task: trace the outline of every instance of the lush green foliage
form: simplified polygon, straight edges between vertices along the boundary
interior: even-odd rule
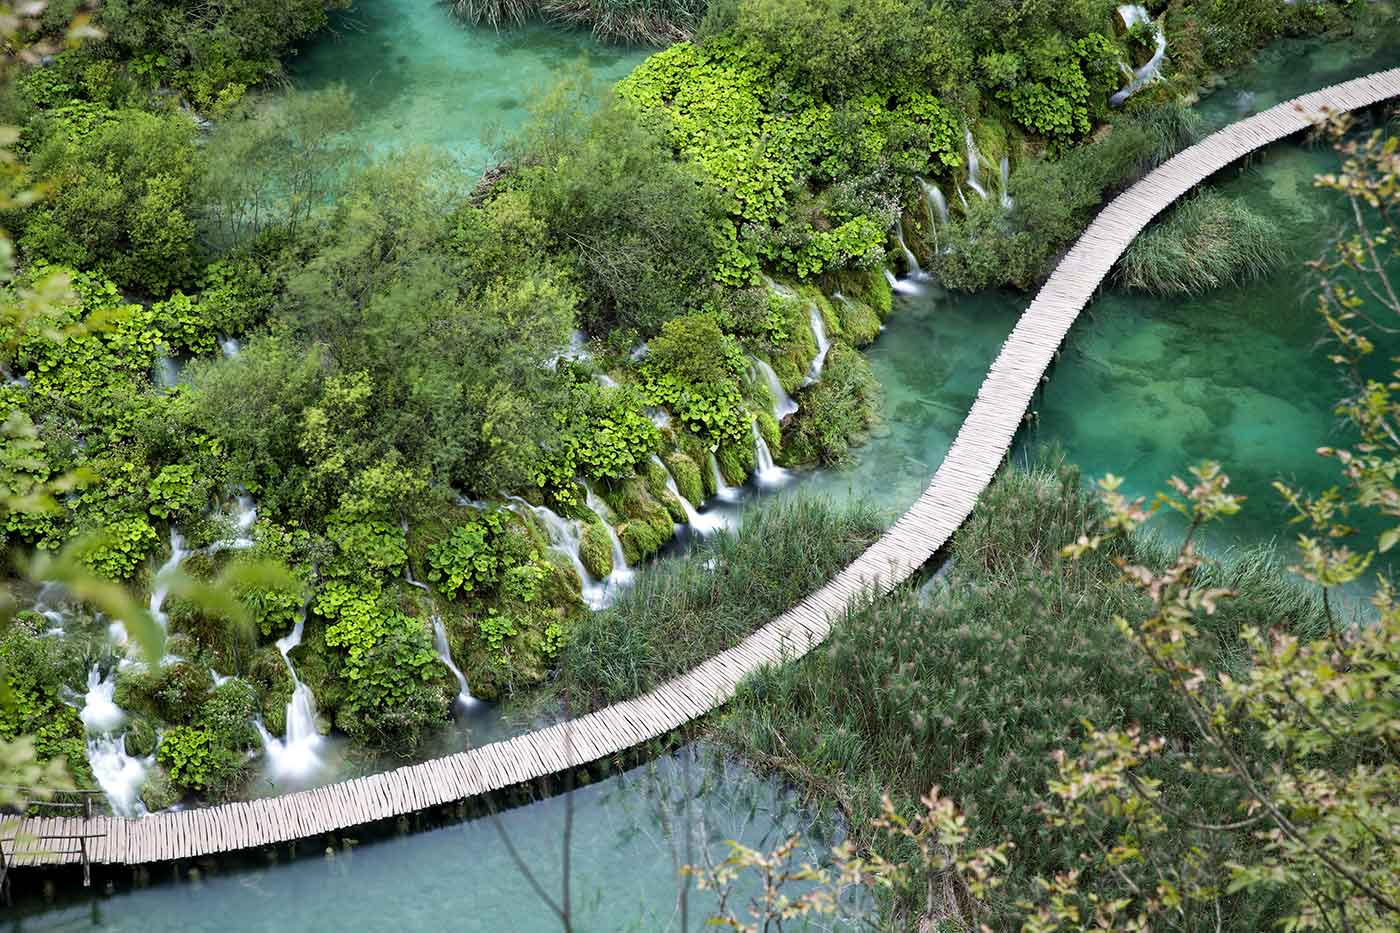
[[[741,441],[748,435],[751,417],[743,406],[741,386],[747,367],[742,350],[734,339],[723,333],[713,315],[697,314],[669,321],[651,344],[651,351],[642,364],[645,395],[652,404],[664,405],[674,412],[689,429],[713,445]]]

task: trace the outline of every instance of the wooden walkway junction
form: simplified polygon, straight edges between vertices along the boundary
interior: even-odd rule
[[[13,819],[0,842],[9,866],[81,862],[138,864],[206,855],[317,836],[474,797],[598,761],[663,735],[718,708],[732,697],[739,683],[755,669],[802,655],[828,635],[832,621],[869,593],[885,594],[920,568],[960,527],[1001,465],[1046,370],[1070,328],[1123,251],[1152,218],[1206,178],[1261,147],[1308,128],[1328,112],[1349,111],[1400,96],[1400,69],[1392,69],[1304,95],[1232,124],[1172,158],[1107,204],[1063,259],[1007,338],[950,450],[921,498],[868,550],[814,594],[732,648],[645,695],[551,727],[428,762],[284,796],[126,819],[110,817],[30,818],[20,824],[17,844]],[[45,839],[82,839],[81,846],[45,844]]]

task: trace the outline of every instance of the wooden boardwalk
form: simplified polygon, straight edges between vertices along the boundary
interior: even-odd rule
[[[750,671],[801,655],[827,636],[831,623],[867,593],[884,594],[913,574],[963,523],[1000,466],[1043,375],[1074,321],[1126,247],[1154,216],[1208,177],[1256,149],[1310,127],[1327,111],[1347,111],[1400,96],[1400,69],[1390,69],[1299,97],[1231,125],[1175,156],[1109,203],[1069,251],[1014,328],[989,371],[951,449],[920,499],[868,550],[821,589],[737,645],[648,694],[542,730],[420,764],[280,797],[126,819],[113,817],[29,819],[20,828],[30,837],[83,835],[92,862],[137,864],[192,857],[306,838],[466,799],[594,762],[663,735],[723,705]],[[43,841],[15,844],[13,823],[0,845],[15,865],[78,862],[78,852],[42,852]]]

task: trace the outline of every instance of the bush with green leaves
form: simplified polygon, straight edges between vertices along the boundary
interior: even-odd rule
[[[881,389],[864,357],[849,345],[838,341],[830,346],[821,379],[797,392],[798,412],[784,422],[780,456],[784,462],[795,464],[816,462],[835,465],[845,460],[853,444],[857,444],[875,420]]]
[[[200,252],[196,237],[194,187],[202,165],[193,122],[183,115],[123,110],[104,114],[87,133],[51,118],[43,145],[36,151],[30,169],[38,177],[54,181],[55,195],[28,210],[22,219],[19,245],[31,258],[104,273],[123,287],[159,297],[194,280]]]
[[[669,321],[650,345],[650,352],[640,365],[644,391],[650,403],[667,407],[693,432],[710,443],[740,442],[748,435],[750,418],[743,404],[742,389],[746,376],[747,363],[741,347],[735,339],[723,333],[714,317],[707,314],[694,314]]]
[[[5,689],[4,703],[0,703],[0,740],[11,742],[23,736],[32,737],[34,754],[39,762],[63,760],[80,787],[95,787],[84,746],[85,729],[76,709],[64,702],[65,692],[85,685],[86,665],[81,648],[73,642],[46,636],[47,620],[35,614],[16,619],[0,633],[0,671]]]

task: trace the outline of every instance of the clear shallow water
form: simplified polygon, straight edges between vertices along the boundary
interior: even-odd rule
[[[626,75],[645,55],[645,51],[600,44],[587,35],[537,24],[501,32],[464,25],[436,0],[359,0],[353,10],[333,17],[334,35],[316,39],[289,62],[289,71],[296,86],[313,90],[342,82],[355,94],[359,118],[351,136],[369,153],[410,146],[434,146],[461,158],[471,172],[479,172],[493,163],[494,136],[521,126],[530,100],[570,74],[585,72],[601,83],[612,83]]]
[[[323,838],[302,843],[303,856],[270,864],[205,866],[202,880],[191,884],[186,864],[175,881],[172,866],[155,866],[153,886],[133,890],[121,871],[113,895],[81,893],[46,908],[34,904],[34,894],[17,885],[20,902],[8,916],[24,931],[94,930],[184,933],[233,929],[255,931],[382,931],[390,925],[402,930],[557,931],[561,925],[517,869],[490,817],[399,837],[369,842],[326,858]],[[717,761],[704,746],[688,749],[573,792],[572,894],[576,931],[657,931],[679,929],[679,865],[701,862],[707,848],[718,861],[727,855],[725,840],[735,840],[767,852],[795,833],[802,835],[801,859],[820,860],[840,837],[837,829],[810,821],[788,792],[738,766]],[[561,888],[565,798],[556,797],[505,812],[499,821],[543,888],[557,900]],[[714,900],[691,888],[689,929],[699,929]],[[101,891],[106,879],[99,870],[94,886]],[[746,899],[753,888],[737,887]]]

